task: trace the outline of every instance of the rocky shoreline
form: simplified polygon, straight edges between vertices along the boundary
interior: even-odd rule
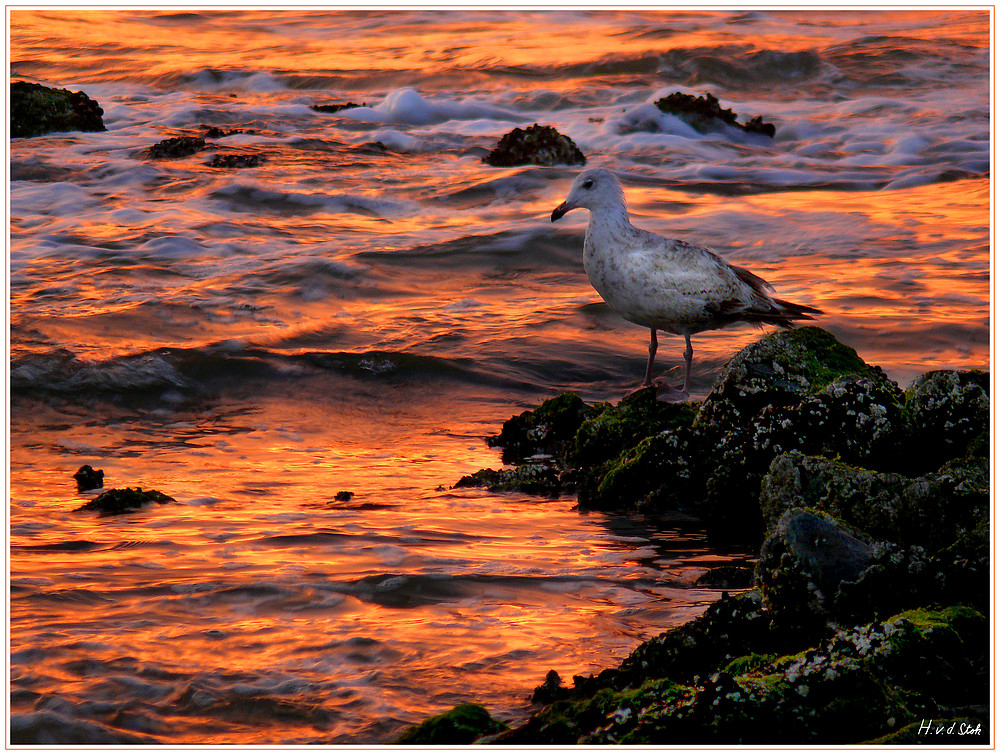
[[[771,334],[741,350],[722,370],[703,403],[663,404],[647,389],[614,404],[587,405],[576,394],[563,394],[508,420],[489,444],[502,448],[506,469],[477,471],[457,484],[546,495],[576,490],[580,508],[638,512],[667,519],[698,517],[713,541],[760,549],[751,589],[734,595],[725,594],[701,617],[642,644],[618,667],[564,685],[553,671],[533,693],[538,708],[528,720],[507,727],[470,702],[410,729],[399,742],[419,744],[499,743],[506,744],[989,744],[990,473],[989,374],[976,371],[935,370],[919,377],[904,391],[825,330],[810,326]]]

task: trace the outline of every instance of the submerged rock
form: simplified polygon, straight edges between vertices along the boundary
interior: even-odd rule
[[[104,474],[103,470],[95,470],[89,465],[82,465],[73,476],[76,481],[79,492],[99,489],[103,487]]]
[[[74,92],[64,89],[55,89],[36,83],[19,81],[10,83],[10,137],[15,138],[36,136],[50,132],[69,131],[102,132],[106,130],[102,118],[104,110],[82,91]]]
[[[351,102],[346,103],[334,103],[314,104],[309,107],[318,112],[331,113],[335,113],[342,110],[360,107],[367,107],[366,103],[359,104]]]
[[[585,165],[586,158],[573,141],[550,126],[539,126],[537,123],[526,129],[516,128],[502,137],[494,149],[482,161],[494,167],[505,167],[530,164],[546,166],[561,165]]]
[[[263,156],[254,154],[216,154],[208,163],[209,167],[224,168],[238,168],[257,167],[266,160]]]
[[[207,144],[204,138],[191,136],[181,136],[163,140],[145,150],[145,156],[154,159],[169,159],[190,156],[207,148]]]
[[[763,117],[759,115],[750,119],[744,124],[738,123],[736,114],[730,109],[722,109],[718,99],[710,93],[706,93],[704,97],[675,92],[658,100],[654,103],[661,111],[679,116],[697,130],[704,133],[718,129],[720,123],[728,124],[749,133],[759,133],[774,138],[776,131],[774,124],[763,122]]]
[[[592,411],[576,393],[566,392],[545,401],[534,410],[523,412],[504,422],[500,434],[486,439],[489,446],[501,448],[503,460],[507,463],[515,462],[538,456],[549,456],[565,461],[572,448],[580,426]]]
[[[73,511],[97,511],[104,515],[110,515],[128,513],[138,510],[151,503],[160,503],[173,502],[174,499],[156,490],[144,491],[140,488],[112,489],[104,492],[94,499]]]
[[[462,703],[443,714],[429,718],[408,730],[396,740],[396,744],[425,745],[461,745],[470,744],[479,738],[500,732],[507,728],[505,724],[492,718],[488,711],[481,706],[469,703]]]

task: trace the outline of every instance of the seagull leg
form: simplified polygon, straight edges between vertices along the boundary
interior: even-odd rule
[[[690,391],[690,381],[693,352],[690,335],[686,333],[685,338],[686,347],[684,352],[685,366],[685,377],[682,392],[687,395]]]
[[[648,387],[652,385],[652,375],[655,355],[657,351],[658,345],[655,328],[650,328],[650,335],[649,354],[645,376],[644,380],[641,387]]]

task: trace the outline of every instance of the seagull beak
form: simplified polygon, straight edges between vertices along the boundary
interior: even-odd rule
[[[551,216],[551,221],[554,222],[558,220],[562,217],[569,211],[575,207],[564,202],[554,209]]]

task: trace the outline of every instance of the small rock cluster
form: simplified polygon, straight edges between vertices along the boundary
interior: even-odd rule
[[[587,162],[585,156],[573,141],[550,126],[540,126],[536,123],[526,129],[516,128],[501,138],[497,145],[483,158],[483,162],[495,167],[505,167],[530,164],[547,166],[558,165],[583,165]]]
[[[510,744],[709,744],[988,743],[989,575],[990,571],[989,376],[980,372],[936,371],[920,376],[904,391],[826,331],[808,326],[771,334],[742,350],[721,371],[708,397],[699,404],[659,404],[652,390],[634,394],[616,404],[587,405],[575,394],[563,394],[509,420],[490,443],[503,449],[504,470],[482,470],[462,483],[551,494],[576,491],[580,507],[642,512],[659,517],[697,516],[716,540],[761,549],[749,590],[717,601],[699,618],[642,644],[619,666],[565,685],[553,671],[532,697],[541,708],[527,722],[477,741]],[[725,589],[742,589],[750,574],[705,575]],[[918,724],[934,719],[941,733],[931,738]]]
[[[771,138],[775,137],[776,129],[774,125],[763,121],[763,117],[759,115],[750,119],[744,124],[738,123],[736,114],[730,109],[722,109],[718,99],[710,93],[698,97],[680,92],[675,92],[653,103],[662,111],[678,115],[698,131],[704,133],[718,129],[720,123],[728,124],[747,132],[763,134]]]

